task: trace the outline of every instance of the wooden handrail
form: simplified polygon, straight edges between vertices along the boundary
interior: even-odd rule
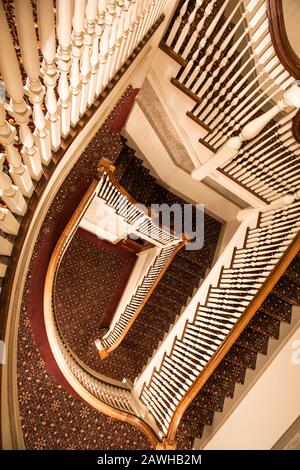
[[[267,10],[269,23],[269,27],[272,43],[277,56],[284,67],[296,80],[300,80],[300,59],[292,47],[288,38],[284,19],[283,8],[283,0],[267,0]],[[293,122],[293,127],[292,129],[295,140],[300,143],[300,109],[296,115]]]
[[[98,174],[100,175],[104,172],[108,173],[111,181],[115,187],[120,193],[126,197],[128,201],[134,205],[138,206],[143,205],[136,200],[119,182],[114,175],[115,167],[112,161],[106,158],[101,158],[98,165]],[[176,237],[175,231],[169,227],[167,229],[169,233]],[[147,207],[148,216],[151,218],[152,216],[152,212],[151,207]],[[163,229],[163,226],[160,224],[157,226]]]
[[[125,338],[128,332],[146,304],[151,296],[154,290],[157,286],[164,275],[166,271],[179,251],[184,247],[188,240],[185,239],[177,245],[172,254],[168,259],[165,265],[153,283],[149,290],[146,294],[142,302],[135,312],[126,326],[123,330],[119,338],[115,341],[113,345],[108,348],[103,349],[99,350],[99,354],[102,359],[106,358],[109,354],[119,346]]]
[[[58,241],[53,252],[48,268],[45,281],[44,294],[44,312],[46,329],[48,336],[47,324],[49,324],[49,317],[51,321],[55,321],[55,319],[52,320],[53,311],[52,307],[53,291],[57,269],[63,250],[81,215],[84,209],[91,198],[99,182],[95,179],[91,184],[63,232]],[[158,445],[159,440],[155,432],[149,424],[148,424],[139,417],[118,409],[98,399],[97,409],[106,415],[134,425],[144,433],[154,448]],[[106,381],[104,376],[102,381],[107,385],[111,385],[109,377],[108,376]],[[120,381],[120,389],[124,389],[124,384]],[[51,339],[49,336],[49,341],[51,345]],[[99,381],[99,376],[95,378]]]
[[[159,274],[146,294],[144,299],[140,306],[138,307],[130,320],[122,332],[119,338],[115,341],[113,345],[108,348],[104,348],[99,351],[99,355],[101,359],[105,359],[108,355],[120,345],[125,338],[128,332],[139,315],[147,302],[168,268],[176,255],[185,245],[188,241],[183,234],[182,236],[182,241],[178,243],[177,247],[176,247]],[[114,175],[115,168],[112,162],[108,159],[102,158],[99,163],[98,168],[98,172],[101,176],[104,172],[108,173],[111,181],[118,191],[122,194],[133,204],[139,204],[120,184],[116,179]],[[168,228],[168,231],[175,236],[175,232]],[[148,210],[149,217],[151,213],[151,207]]]
[[[298,233],[282,257],[278,262],[271,272],[268,277],[246,309],[244,313],[234,326],[226,338],[201,372],[201,373],[181,400],[175,410],[169,426],[168,432],[165,441],[166,445],[174,446],[177,430],[182,417],[185,411],[202,388],[235,342],[243,331],[272,290],[289,265],[300,250],[300,234]]]

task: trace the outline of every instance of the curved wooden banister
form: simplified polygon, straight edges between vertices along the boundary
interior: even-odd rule
[[[125,338],[128,332],[139,315],[168,268],[179,251],[184,247],[188,240],[182,235],[178,240],[178,244],[164,266],[159,274],[156,278],[148,292],[146,294],[143,301],[132,316],[130,320],[116,341],[115,339],[113,345],[107,348],[100,349],[99,352],[101,359],[105,359],[108,355],[120,345]],[[113,173],[114,173],[115,168],[112,162],[108,159],[102,158],[99,163],[98,168],[98,172],[100,176],[105,172],[108,173],[111,181],[118,191],[126,197],[128,201],[134,204],[139,204],[120,184],[116,179]],[[174,236],[176,236],[174,231],[168,228],[168,231]],[[148,208],[148,215],[151,216],[151,208]],[[119,323],[117,322],[114,327]],[[114,331],[113,327],[112,331]]]
[[[167,435],[165,439],[165,448],[175,448],[176,442],[176,433],[182,417],[185,411],[202,388],[235,342],[248,324],[286,270],[300,250],[300,235],[299,232],[284,254],[269,275],[266,281],[259,290],[243,314],[232,329],[225,340],[220,346],[214,355],[204,368],[199,376],[179,403],[176,408],[170,423]]]
[[[79,219],[94,193],[99,181],[94,180],[82,200],[59,239],[56,245],[51,258],[47,272],[44,290],[44,313],[45,323],[48,339],[55,358],[59,366],[72,387],[74,388],[74,381],[77,381],[75,390],[80,397],[101,412],[109,416],[134,425],[144,433],[149,440],[154,449],[160,441],[154,429],[140,417],[116,408],[109,404],[104,402],[92,395],[90,391],[86,390],[70,369],[70,374],[73,374],[74,380],[70,381],[69,377],[66,377],[65,371],[67,362],[63,359],[67,348],[61,349],[53,334],[54,328],[59,333],[56,323],[53,308],[53,291],[58,267],[63,253],[72,235],[78,224]],[[104,387],[119,387],[120,391],[130,390],[123,382],[113,381],[108,377],[104,376],[100,379],[98,374],[93,377],[89,374],[93,380],[93,378],[99,381],[102,380]],[[76,362],[76,358],[70,352],[73,362]],[[63,338],[60,338],[60,343],[63,343]],[[76,363],[79,368],[82,365]]]
[[[114,343],[111,347],[105,349],[99,350],[99,354],[102,360],[105,358],[120,345],[125,338],[128,332],[146,304],[168,268],[177,254],[185,245],[187,242],[186,238],[176,246],[172,254],[168,259],[164,267],[153,283],[151,287],[145,296],[143,301],[137,309],[118,339]]]
[[[284,19],[283,6],[282,0],[267,0],[267,8],[270,32],[273,46],[278,57],[281,63],[291,76],[298,80],[300,79],[300,58],[293,49],[288,38]],[[293,129],[292,129],[295,140],[300,143],[300,109],[296,115],[293,122]]]

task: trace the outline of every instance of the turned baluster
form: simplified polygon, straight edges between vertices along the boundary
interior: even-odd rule
[[[252,37],[252,41],[253,52],[227,83],[222,80],[219,88],[220,92],[213,101],[210,102],[207,113],[202,113],[203,119],[207,118],[207,125],[212,129],[218,124],[220,116],[218,113],[220,101],[222,100],[222,107],[219,111],[223,119],[230,108],[234,106],[233,104],[233,100],[238,100],[236,96],[241,88],[253,74],[253,72],[259,72],[265,64],[270,64],[271,68],[273,67],[273,62],[276,56],[273,47],[271,46],[264,50],[267,43],[270,43],[268,34],[262,39],[259,40],[261,27],[257,31]],[[232,89],[231,88],[240,75],[240,79]],[[249,67],[249,71],[243,75],[241,73]],[[260,41],[257,47],[254,45],[256,40]],[[251,66],[256,58],[257,65]],[[200,112],[200,107],[197,107],[197,111]],[[267,23],[262,25],[267,28]]]
[[[288,72],[284,71],[280,73],[284,68],[280,65],[273,71],[269,73],[274,82],[264,90],[264,94],[260,94],[246,106],[243,108],[239,105],[233,112],[228,120],[224,120],[225,127],[221,130],[222,134],[220,135],[212,136],[212,145],[220,146],[226,139],[225,133],[232,133],[239,130],[243,124],[244,124],[256,114],[259,110],[264,109],[265,104],[272,100],[273,98],[278,99],[282,93],[283,90],[288,88],[288,86],[294,82],[293,78],[289,76]],[[274,89],[274,91],[268,95],[270,90]],[[266,97],[261,103],[260,100],[266,96]],[[260,103],[255,107],[256,103]],[[249,110],[255,108],[251,111]]]
[[[18,61],[10,34],[2,3],[0,3],[0,27],[1,31],[0,54],[0,68],[7,92],[10,97],[10,104],[5,106],[10,115],[14,118],[19,128],[19,136],[23,146],[21,153],[24,162],[28,168],[32,178],[38,180],[41,176],[42,172],[41,157],[38,149],[34,144],[33,136],[28,126],[31,109],[24,100],[24,90]]]
[[[268,25],[264,22],[257,30],[253,30],[248,43],[232,63],[218,78],[212,89],[203,100],[196,110],[197,114],[203,122],[211,113],[210,122],[218,113],[219,106],[217,106],[223,96],[226,96],[226,100],[222,100],[222,106],[223,108],[227,101],[231,101],[234,95],[235,91],[229,91],[231,87],[236,81],[238,78],[239,88],[242,86],[241,82],[246,83],[248,78],[251,76],[251,67],[249,73],[243,74],[242,72],[251,66],[256,57],[259,64],[265,63],[274,53],[271,47],[263,54],[262,58],[259,58],[259,52],[265,48],[266,41],[261,41],[261,36],[267,33],[268,29]],[[235,69],[236,71],[233,76],[227,81],[230,75]],[[242,59],[243,64],[241,67],[237,67]],[[212,100],[213,95],[218,92],[215,98]],[[259,40],[258,49],[257,51],[256,44]],[[254,53],[251,53],[253,49]]]
[[[19,228],[19,223],[10,211],[6,206],[0,203],[0,230],[1,230],[6,233],[12,235],[17,235]]]
[[[42,159],[43,163],[47,165],[51,159],[52,155],[51,148],[51,142],[49,132],[46,126],[46,121],[42,107],[45,93],[45,89],[39,78],[40,66],[33,15],[30,0],[15,0],[15,8],[19,41],[22,57],[23,64],[27,77],[25,89],[33,105],[33,120],[36,127],[34,133],[35,141]],[[41,165],[38,170],[41,171]]]
[[[48,122],[49,126],[52,150],[57,151],[61,143],[60,118],[58,112],[57,101],[55,91],[58,75],[56,64],[56,47],[55,24],[53,0],[37,0],[38,25],[40,46],[43,56],[43,62],[41,72],[46,88],[46,93],[45,104],[48,112],[46,118]]]
[[[103,81],[105,87],[112,77],[114,73],[114,64],[116,56],[116,49],[117,33],[120,21],[121,13],[122,12],[121,8],[112,2],[110,12],[112,25],[109,39],[108,58]]]
[[[210,44],[207,49],[204,53],[202,58],[198,60],[199,53],[195,58],[195,53],[184,69],[182,73],[179,77],[180,81],[185,84],[186,87],[189,87],[196,79],[207,59],[207,56],[211,54],[214,46]],[[223,14],[230,0],[226,0],[213,19],[209,26],[205,32],[204,37],[199,41],[198,49],[201,54],[211,37],[217,26],[219,21]],[[206,7],[205,11],[204,16],[198,25],[196,32],[201,25],[203,27],[207,17],[208,17],[212,14],[213,10],[216,0],[214,0]],[[186,59],[187,55],[186,51],[189,46],[190,42],[189,42],[186,49],[183,53],[183,57]],[[192,70],[189,78],[187,80],[187,74]]]
[[[57,0],[56,7],[57,5],[57,31],[59,46],[57,55],[58,59],[59,80],[58,84],[59,102],[61,117],[61,133],[64,138],[66,138],[70,131],[71,121],[70,93],[68,76],[71,65],[71,29],[73,9],[72,8],[73,5],[72,0]]]
[[[180,49],[188,34],[192,24],[194,21],[198,10],[203,4],[203,0],[196,0],[196,2],[194,8],[190,14],[187,21],[184,26],[173,48],[176,53],[179,53]]]
[[[81,85],[80,64],[84,40],[84,28],[85,18],[86,0],[75,0],[74,5],[74,12],[72,22],[73,26],[72,39],[72,60],[70,80],[71,102],[71,125],[75,128],[79,120],[80,114],[81,90]]]
[[[281,111],[290,108],[288,107],[300,108],[300,87],[296,84],[295,84],[285,92],[282,99],[273,107],[262,115],[245,125],[238,136],[230,138],[225,144],[220,147],[216,154],[212,157],[200,167],[192,171],[192,177],[200,181],[216,169],[230,161],[237,155],[244,141],[250,140],[257,136],[269,122],[272,119]]]
[[[10,165],[9,172],[12,179],[15,185],[19,187],[23,195],[30,197],[32,194],[34,187],[27,166],[22,163],[21,157],[14,145],[16,137],[16,131],[15,127],[9,124],[5,119],[6,113],[3,105],[0,103],[0,143],[4,146],[5,150],[6,157]]]
[[[181,25],[189,3],[189,0],[186,0],[183,4],[179,12],[179,13],[174,22],[170,32],[166,41],[166,43],[170,48],[175,37],[177,32]]]
[[[4,154],[0,154],[0,196],[6,205],[8,209],[15,213],[20,215],[24,215],[26,211],[27,207],[26,201],[23,196],[18,187],[13,185],[11,180],[9,176],[3,171],[3,166],[5,158]]]
[[[96,27],[97,13],[97,0],[87,0],[86,11],[85,31],[84,40],[84,45],[80,64],[81,80],[82,83],[81,88],[80,111],[80,117],[84,114],[87,108],[89,91],[91,83],[90,84],[91,70],[91,61],[90,61],[94,39],[98,40],[95,34]]]

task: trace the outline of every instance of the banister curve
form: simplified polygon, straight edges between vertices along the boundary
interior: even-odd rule
[[[178,427],[182,418],[183,414],[225,356],[231,347],[238,338],[274,287],[277,282],[284,273],[288,267],[300,250],[300,234],[298,233],[284,254],[269,275],[266,281],[261,287],[243,314],[232,329],[225,340],[204,368],[201,373],[181,400],[174,411],[169,427],[165,442],[171,444],[176,442],[176,435]]]
[[[300,80],[300,57],[296,54],[291,45],[287,35],[283,12],[283,5],[282,0],[267,0],[267,10],[269,23],[269,27],[272,43],[276,53],[280,61],[289,74],[297,80]],[[300,143],[300,109],[293,120],[293,126],[292,130],[295,140]]]
[[[98,374],[94,376],[81,367],[66,345],[61,337],[56,336],[60,334],[55,321],[53,307],[53,290],[56,276],[61,256],[69,242],[72,235],[77,226],[80,215],[92,197],[99,182],[94,180],[90,186],[82,200],[59,239],[52,254],[46,275],[44,291],[44,312],[45,326],[49,343],[58,366],[70,384],[81,398],[99,411],[109,416],[134,425],[146,435],[153,448],[156,448],[160,441],[154,428],[142,418],[147,414],[142,409],[139,417],[136,411],[136,403],[130,388],[121,382],[116,381],[112,381],[104,376],[101,379]],[[101,389],[99,393],[114,393],[106,402],[100,399],[96,392],[92,393],[99,383]],[[116,396],[116,403],[122,403],[119,407],[111,405]],[[88,388],[83,385],[88,379],[92,385]],[[78,377],[83,377],[80,381]]]

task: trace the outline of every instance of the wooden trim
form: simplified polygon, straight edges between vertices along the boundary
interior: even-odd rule
[[[217,171],[221,173],[239,185],[259,199],[263,201],[264,203],[269,204],[269,203],[266,199],[261,196],[256,192],[250,188],[242,182],[235,178],[231,175],[221,168],[217,168],[216,172]]]
[[[187,111],[186,115],[191,119],[197,124],[201,126],[203,128],[209,133],[213,132],[212,131],[212,129],[208,126],[201,120],[190,111]]]
[[[214,371],[223,359],[231,347],[236,341],[274,287],[289,265],[300,250],[300,233],[294,239],[282,257],[278,262],[271,272],[263,285],[259,290],[243,314],[232,329],[224,341],[213,356],[185,395],[178,404],[176,408],[170,423],[166,439],[170,441],[175,441],[176,433],[182,417],[187,408],[211,376]]]
[[[157,277],[149,290],[145,296],[142,302],[135,312],[126,326],[123,330],[119,338],[115,341],[113,345],[108,348],[105,348],[99,351],[99,354],[102,359],[106,358],[106,357],[120,345],[125,338],[128,332],[146,304],[151,296],[154,290],[157,286],[164,275],[166,271],[172,262],[174,258],[187,242],[185,238],[183,241],[178,244],[171,255],[168,259],[165,265],[162,270]],[[119,323],[117,322],[113,329]]]
[[[293,119],[293,124],[292,129],[293,135],[295,139],[299,144],[300,142],[300,110],[299,110]]]
[[[214,153],[217,153],[217,151],[213,146],[206,142],[203,138],[199,138],[199,142],[203,145],[208,149]]]
[[[70,234],[77,223],[82,213],[92,196],[99,182],[95,179],[91,184],[63,232],[58,241],[51,257],[46,276],[44,291],[44,313],[45,317],[50,314],[52,316],[54,315],[53,306],[52,307],[53,291],[57,268],[66,242],[68,241]],[[145,422],[138,417],[117,409],[112,406],[105,403],[99,399],[99,406],[97,409],[110,417],[132,424],[139,428],[147,437],[154,449],[158,445],[159,440],[151,427]],[[121,381],[119,385],[114,384],[114,386],[124,390],[124,385]],[[108,381],[102,381],[111,386],[111,384],[108,377]],[[55,316],[52,320],[56,323]],[[45,320],[46,326],[48,322]],[[100,380],[98,376],[96,380]]]
[[[159,46],[159,48],[174,60],[180,65],[183,67],[184,67],[187,65],[188,61],[181,56],[181,55],[177,53],[163,41],[160,41]]]
[[[292,76],[296,79],[300,79],[300,58],[295,52],[290,43],[286,30],[283,11],[283,0],[267,0],[267,11],[269,23],[269,28],[273,46],[278,57],[283,66],[289,73]],[[299,109],[294,120],[293,133],[295,140],[300,143],[300,111]]]
[[[198,96],[176,79],[175,78],[171,78],[170,80],[173,85],[188,96],[190,98],[199,104],[201,103],[201,99]]]
[[[269,23],[269,28],[274,49],[280,61],[286,70],[296,79],[300,79],[300,59],[290,44],[286,30],[283,11],[283,0],[267,0],[267,12]]]

